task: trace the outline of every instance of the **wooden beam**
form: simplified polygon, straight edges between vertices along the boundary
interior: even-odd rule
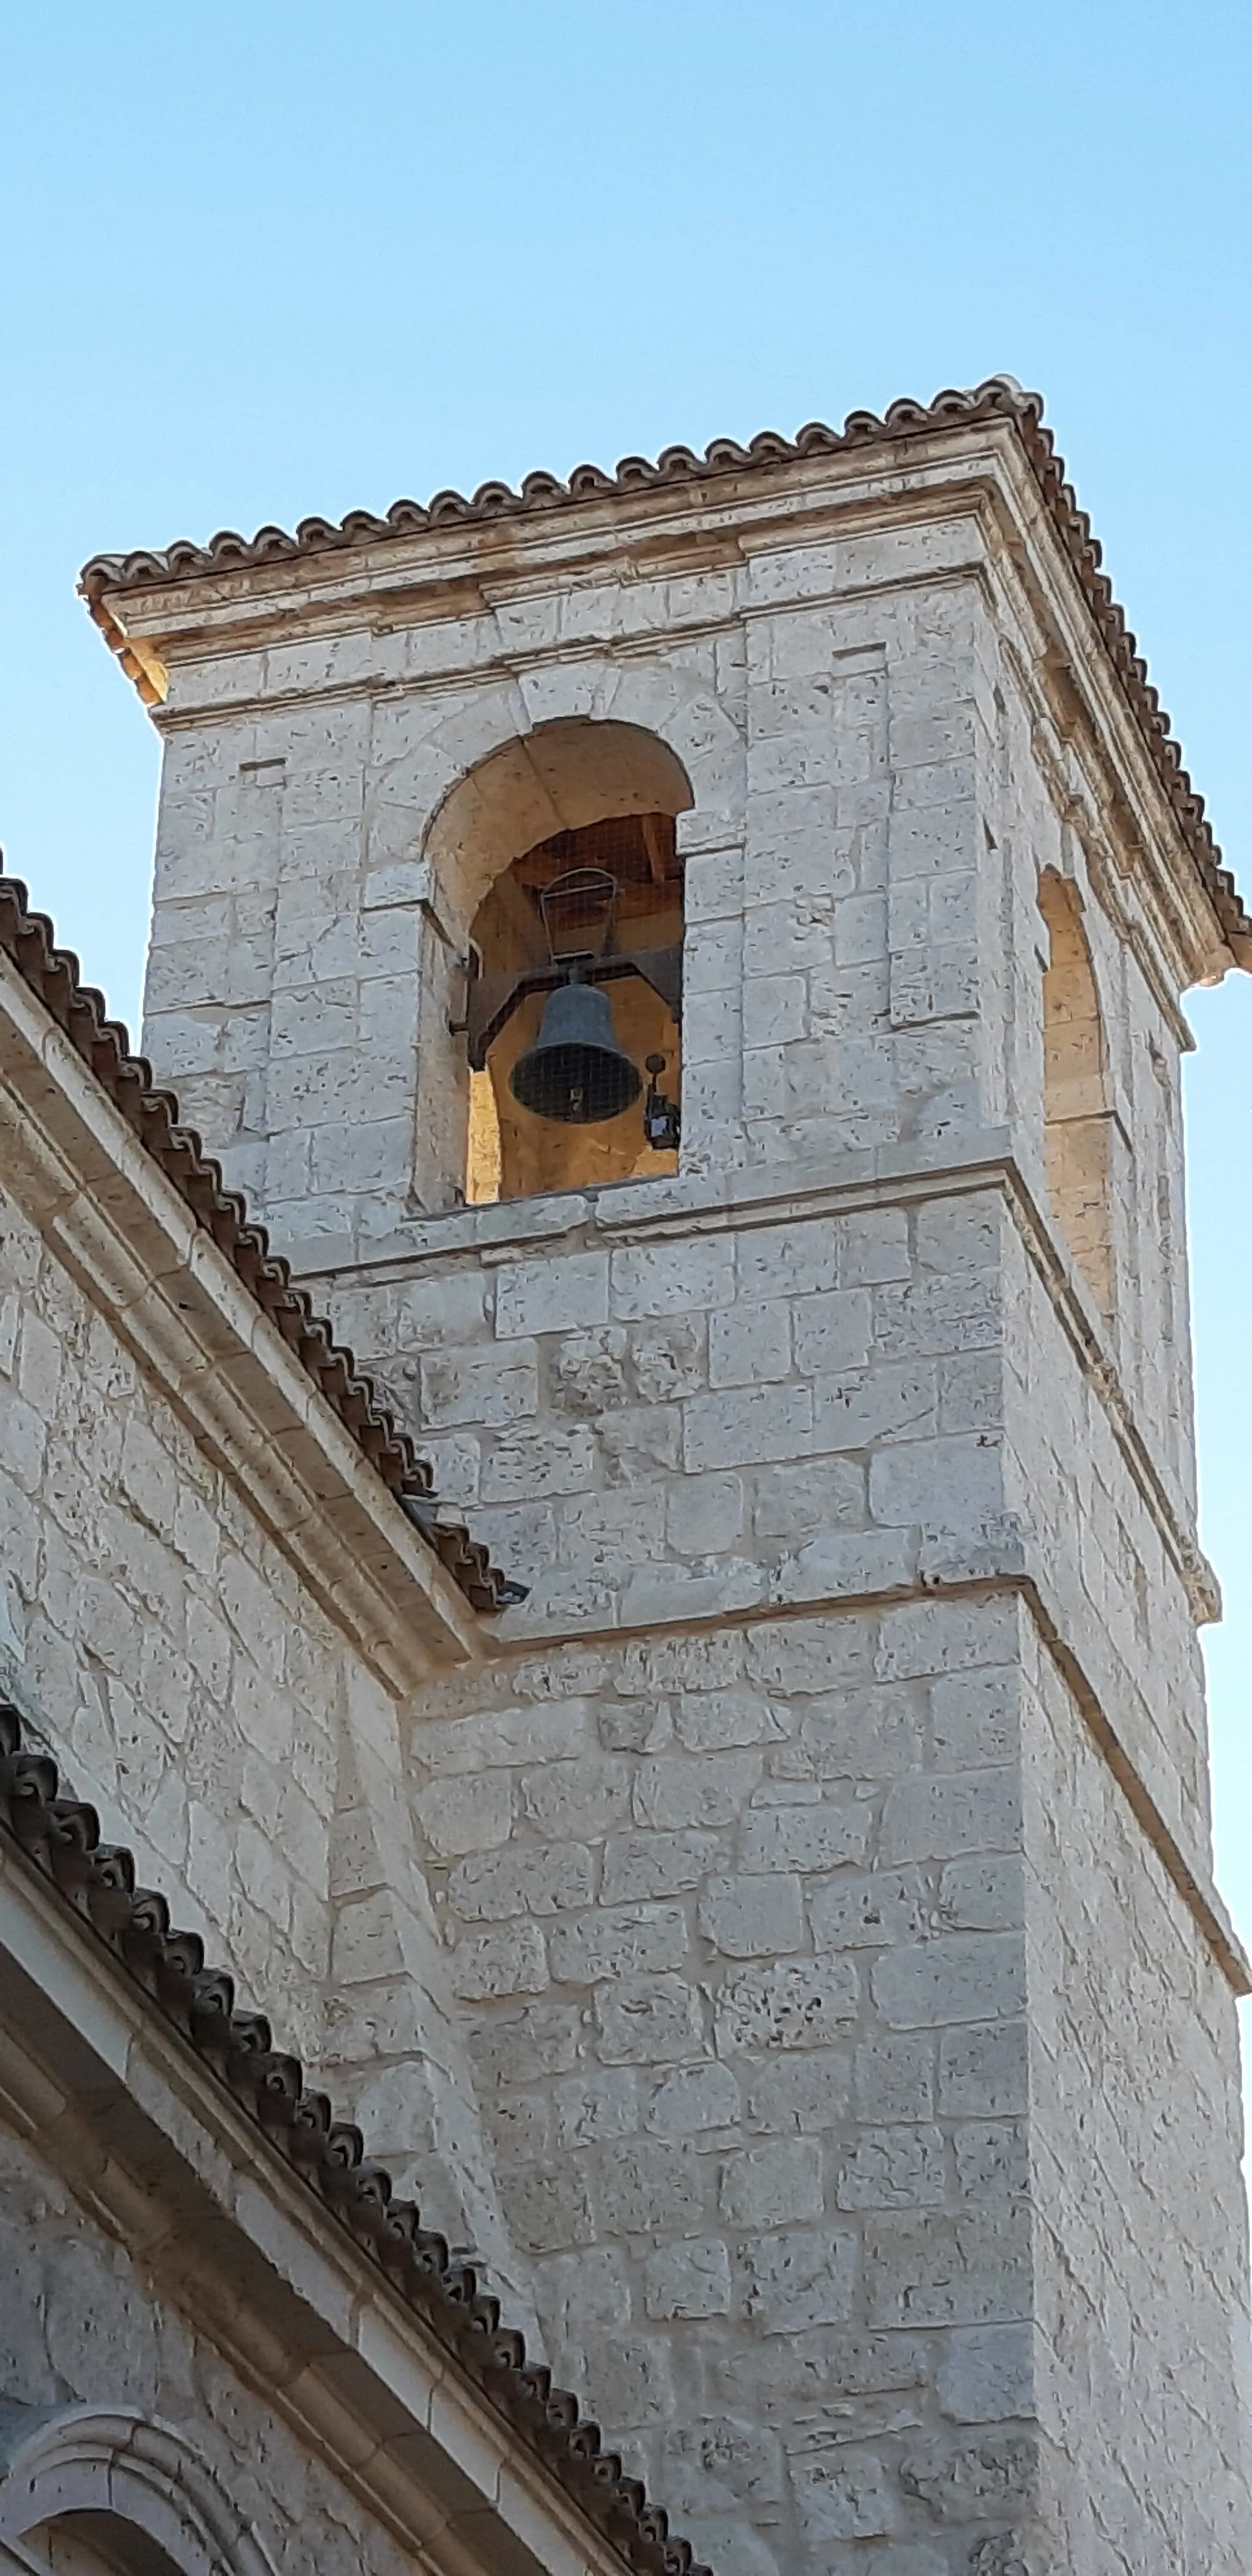
[[[664,883],[669,872],[669,854],[666,849],[661,826],[665,818],[657,814],[647,813],[639,817],[644,848],[653,880],[659,885]]]

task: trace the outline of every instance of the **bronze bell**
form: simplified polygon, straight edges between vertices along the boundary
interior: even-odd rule
[[[547,1000],[538,1036],[513,1067],[508,1085],[515,1100],[535,1115],[563,1123],[588,1124],[614,1119],[636,1102],[642,1087],[641,1075],[616,1039],[608,994],[601,989],[574,981],[559,986]]]

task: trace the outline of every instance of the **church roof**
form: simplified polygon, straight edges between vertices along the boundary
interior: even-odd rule
[[[578,2505],[636,2576],[712,2576],[685,2541],[669,2536],[667,2515],[628,2474],[574,2396],[553,2387],[547,2367],[527,2359],[523,2336],[501,2324],[498,2302],[480,2287],[473,2266],[453,2260],[444,2237],[423,2227],[417,2205],[395,2199],[389,2171],[365,2158],[361,2131],[335,2117],[327,2096],[307,2088],[300,2059],[276,2049],[266,2016],[236,2010],[234,1981],[228,1972],[205,1967],[201,1936],[173,1929],[165,1897],[137,1885],[133,1854],[102,1842],[94,1808],[65,1794],[55,1760],[25,1742],[21,1714],[0,1700],[0,1829],[75,1912],[87,1936],[99,1940],[276,2151],[439,2342],[526,2447]]]
[[[1148,753],[1226,938],[1252,940],[1252,923],[1218,846],[1132,632],[1103,570],[1101,548],[1078,501],[1043,415],[1043,398],[998,375],[970,390],[944,389],[927,405],[908,398],[891,403],[882,417],[868,411],[852,411],[840,431],[814,421],[790,440],[767,430],[744,446],[730,439],[715,439],[701,456],[682,445],[666,448],[655,462],[628,456],[612,472],[582,464],[564,482],[547,472],[530,473],[517,491],[501,481],[485,482],[470,497],[445,489],[425,505],[403,498],[382,515],[352,510],[338,523],[315,517],[301,521],[293,533],[267,525],[250,537],[222,530],[203,546],[181,539],[166,550],[94,555],[79,576],[81,593],[114,649],[125,649],[125,639],[107,608],[105,595],[152,589],[181,581],[371,545],[449,525],[505,519],[724,477],[770,473],[800,460],[901,443],[1004,418],[1015,426],[1049,519],[1075,571]]]
[[[480,1612],[497,1612],[522,1595],[470,1536],[462,1516],[437,1500],[430,1469],[347,1348],[335,1342],[331,1327],[294,1280],[287,1262],[271,1249],[266,1228],[250,1218],[243,1198],[225,1189],[219,1164],[204,1152],[197,1131],[180,1124],[176,1096],[155,1087],[149,1062],[132,1052],[125,1025],[109,1018],[101,992],[82,982],[77,956],[56,946],[50,920],[29,908],[26,886],[16,879],[0,876],[0,944],[193,1213],[233,1266],[245,1287],[274,1325],[472,1606]]]

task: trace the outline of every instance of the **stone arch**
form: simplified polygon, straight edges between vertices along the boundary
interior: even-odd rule
[[[1045,1167],[1053,1209],[1076,1264],[1102,1313],[1111,1318],[1114,1307],[1114,1247],[1110,1166],[1110,1101],[1106,1037],[1090,946],[1082,917],[1082,898],[1074,884],[1049,867],[1040,873],[1038,902],[1049,937],[1049,955],[1043,978],[1044,1126]]]
[[[442,800],[426,835],[425,850],[442,890],[456,889],[458,915],[472,919],[494,880],[521,852],[559,832],[578,829],[612,816],[658,811],[676,816],[695,802],[685,766],[660,734],[625,720],[574,715],[555,718],[500,743],[459,780]]]
[[[177,2429],[126,2410],[104,2410],[84,2404],[49,2416],[12,2451],[0,2487],[0,2540],[22,2545],[29,2563],[125,2571],[125,2576],[276,2576],[275,2562],[211,2469]]]
[[[581,712],[553,715],[496,743],[444,795],[428,826],[422,850],[442,914],[456,924],[456,942],[481,948],[488,925],[499,940],[503,896],[525,902],[505,880],[513,866],[561,836],[584,836],[645,817],[667,827],[670,875],[655,918],[631,945],[657,948],[682,942],[681,873],[674,860],[674,824],[696,801],[684,760],[659,730],[620,715]],[[506,1083],[515,1058],[537,1033],[543,997],[533,994],[494,1043],[487,1072],[471,1075],[460,1049],[429,1051],[420,1069],[419,1122],[428,1134],[441,1110],[448,1129],[454,1184],[472,1198],[520,1196],[674,1169],[674,1153],[655,1154],[645,1141],[640,1108],[589,1128],[551,1128],[515,1106]],[[613,986],[612,1014],[619,1041],[640,1067],[651,1053],[664,1059],[666,1094],[675,1095],[681,1068],[676,1018],[649,985],[632,976]],[[591,846],[570,853],[570,864],[601,864]]]

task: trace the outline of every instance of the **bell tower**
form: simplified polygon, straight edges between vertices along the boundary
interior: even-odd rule
[[[582,2391],[720,2576],[1241,2576],[1248,2563],[1247,2286],[1235,2009],[1249,1970],[1212,1882],[1199,1624],[1218,1612],[1197,1539],[1179,1102],[1184,989],[1252,960],[1252,938],[1031,396],[998,381],[885,417],[479,494],[88,566],[91,610],[150,697],[166,744],[145,1041],[158,1073],[422,1439],[440,1487],[530,1595],[491,1627],[484,1656],[406,1710],[407,1784],[507,2216],[559,2381]]]

